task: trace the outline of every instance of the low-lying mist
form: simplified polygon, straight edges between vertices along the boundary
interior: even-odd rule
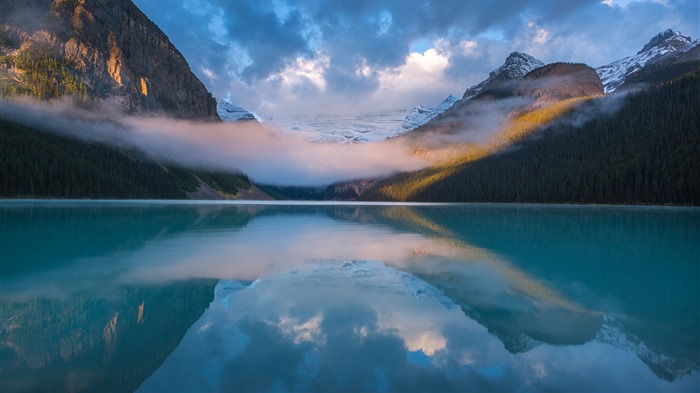
[[[180,120],[162,117],[139,117],[127,116],[105,105],[97,104],[90,110],[80,108],[66,100],[43,102],[24,98],[1,102],[0,117],[27,125],[90,142],[107,144],[121,148],[137,150],[160,162],[175,164],[194,169],[239,172],[246,173],[255,183],[285,186],[321,186],[344,181],[384,177],[395,173],[419,170],[464,154],[465,145],[487,143],[502,130],[513,114],[533,104],[532,98],[516,96],[498,99],[479,100],[460,104],[431,122],[432,128],[374,143],[334,144],[308,141],[297,134],[267,127],[257,122],[217,123]],[[603,114],[616,112],[621,106],[622,99],[607,97],[580,108],[559,121],[568,121],[579,127],[590,119]]]
[[[415,154],[412,146],[404,140],[393,140],[370,144],[325,144],[306,141],[290,133],[279,132],[254,122],[234,123],[206,123],[154,117],[140,118],[114,114],[107,111],[79,109],[65,101],[46,103],[29,100],[3,101],[0,116],[6,119],[86,141],[107,144],[122,148],[137,150],[160,162],[177,164],[191,168],[211,170],[240,171],[251,177],[253,181],[264,184],[316,186],[354,179],[386,176],[396,172],[417,170],[431,164],[430,160]]]

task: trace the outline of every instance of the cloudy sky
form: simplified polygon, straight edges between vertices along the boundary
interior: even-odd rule
[[[461,95],[467,87],[482,80],[514,50],[526,52],[547,63],[557,61],[584,62],[593,66],[599,66],[636,53],[651,37],[670,27],[696,39],[700,36],[700,6],[697,0],[298,0],[134,0],[138,7],[167,34],[214,96],[224,98],[264,117],[281,114],[336,113],[410,108],[419,104],[435,104],[450,94]]]

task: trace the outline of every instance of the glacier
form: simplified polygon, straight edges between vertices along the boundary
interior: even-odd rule
[[[302,116],[271,116],[260,119],[261,122],[273,128],[298,135],[309,141],[327,143],[369,143],[378,142],[401,135],[426,123],[433,118],[444,112],[460,99],[454,95],[450,95],[435,106],[420,105],[409,111],[402,109],[377,112],[365,112],[353,114],[321,114]]]

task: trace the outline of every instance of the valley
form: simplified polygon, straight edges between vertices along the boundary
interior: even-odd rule
[[[349,178],[346,173],[330,184],[275,178],[274,182],[245,175],[256,172],[246,158],[234,172],[227,168],[237,164],[182,164],[180,156],[154,157],[150,150],[86,141],[62,134],[42,136],[53,128],[19,123],[24,120],[3,115],[3,147],[0,195],[4,197],[203,198],[269,198],[277,198],[468,202],[472,201],[585,203],[698,204],[697,142],[698,70],[700,62],[700,43],[670,28],[653,37],[638,53],[595,69],[583,63],[546,63],[526,53],[514,51],[482,81],[432,106],[422,105],[407,109],[338,114],[260,116],[223,99],[214,99],[161,30],[127,0],[120,5],[100,1],[93,4],[52,2],[37,1],[44,28],[26,27],[9,20],[3,23],[0,77],[4,100],[30,96],[50,103],[67,100],[106,122],[121,116],[162,117],[247,125],[266,134],[303,141],[296,144],[320,151],[315,145],[377,145],[365,153],[357,153],[357,163],[365,160],[361,154],[373,154],[373,161],[382,162],[375,151],[390,150],[407,160],[423,163],[423,170],[403,170],[400,163],[392,176],[377,167],[380,176]],[[110,162],[123,160],[127,173],[105,169],[98,158],[80,155],[79,151],[98,152]],[[301,156],[290,151],[291,172],[305,171]],[[137,25],[148,34],[151,47],[135,50],[142,35],[132,29]],[[12,14],[19,5],[3,4],[5,14]],[[330,155],[329,168],[344,166]],[[116,22],[118,13],[125,15],[128,26]],[[666,106],[656,117],[647,118],[660,105]],[[659,140],[658,127],[666,127],[665,137]],[[252,186],[256,192],[238,194]],[[206,173],[220,173],[218,181]],[[52,162],[65,162],[59,170]]]

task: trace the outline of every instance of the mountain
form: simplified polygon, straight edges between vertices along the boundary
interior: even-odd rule
[[[538,124],[542,130],[518,139],[505,138],[509,141],[492,149],[488,145],[464,152],[464,157],[417,172],[400,174],[377,182],[360,197],[364,200],[389,200],[459,202],[593,203],[646,204],[685,204],[696,205],[700,203],[700,162],[696,158],[700,153],[700,71],[696,68],[677,80],[660,84],[628,96],[624,100],[611,96],[586,100],[554,117],[542,116],[552,111],[546,108],[523,115],[525,124]]]
[[[543,67],[544,63],[529,55],[521,52],[512,52],[505,60],[504,64],[490,73],[488,78],[466,90],[462,98],[451,105],[443,112],[436,115],[423,124],[413,129],[407,136],[429,132],[453,133],[457,130],[464,130],[482,128],[479,123],[485,109],[481,104],[505,98],[516,97],[521,93],[516,90],[522,86],[522,79],[533,70]],[[534,83],[535,76],[530,84]],[[517,109],[515,104],[512,110]],[[528,103],[522,101],[523,105]]]
[[[411,130],[424,124],[438,115],[444,112],[457,102],[460,98],[450,95],[434,107],[422,105],[416,107],[407,115],[402,124],[403,129]]]
[[[382,179],[364,179],[331,185],[326,190],[326,199],[380,200],[444,202],[610,203],[633,204],[682,204],[697,205],[700,201],[700,169],[695,158],[700,152],[700,121],[696,108],[700,106],[700,41],[692,42],[680,33],[669,30],[655,37],[636,55],[612,64],[628,64],[633,58],[646,60],[645,66],[619,75],[617,88],[631,90],[627,96],[605,97],[611,86],[600,79],[600,70],[576,63],[555,63],[535,68],[523,75],[523,67],[514,67],[525,55],[511,54],[502,67],[493,71],[487,79],[467,90],[464,97],[443,113],[403,136],[418,154],[435,159],[437,163],[420,171],[398,174]],[[535,61],[526,62],[533,68]]]
[[[109,113],[116,108],[117,112],[139,116],[159,115],[192,120],[219,121],[216,101],[192,72],[183,57],[161,30],[152,22],[129,0],[62,1],[33,0],[20,2],[0,1],[0,86],[3,96],[29,95],[44,100],[70,98],[80,106]],[[23,197],[84,198],[265,199],[270,198],[252,185],[247,176],[239,173],[209,172],[198,169],[184,168],[168,160],[155,160],[137,151],[79,140],[49,132],[43,125],[27,126],[8,119],[5,112],[0,114],[0,197],[10,198]]]
[[[248,121],[257,121],[254,115],[244,109],[229,102],[225,100],[216,98],[217,108],[217,113],[221,120],[225,122]]]
[[[556,63],[536,68],[526,74],[520,75],[524,70],[537,65],[539,61],[525,54],[514,52],[506,60],[505,64],[491,73],[488,79],[468,89],[463,96],[469,97],[461,99],[446,110],[405,135],[410,138],[414,138],[418,135],[431,133],[452,134],[462,134],[467,140],[482,139],[483,135],[495,132],[494,127],[507,122],[518,114],[544,106],[553,105],[560,101],[578,98],[588,98],[603,95],[602,85],[594,70],[584,64]],[[532,59],[524,64],[522,59]],[[426,146],[417,146],[422,150]]]
[[[475,96],[484,90],[494,86],[499,83],[522,78],[531,71],[545,65],[544,63],[530,55],[520,52],[515,51],[508,56],[502,66],[495,70],[490,72],[489,77],[483,81],[467,89],[463,95],[463,99],[467,99]]]
[[[684,36],[680,32],[669,29],[658,34],[654,37],[636,54],[597,68],[596,71],[603,83],[606,93],[611,93],[623,85],[628,78],[632,75],[647,67],[660,63],[668,63],[673,62],[688,52],[698,47],[700,40],[692,41],[689,36]],[[694,61],[700,58],[696,52]],[[690,58],[686,58],[680,61],[694,60]]]
[[[585,64],[557,63],[537,67],[541,62],[524,53],[512,52],[501,67],[491,73],[488,79],[470,88],[465,94],[468,98],[460,99],[447,109],[424,124],[400,136],[420,154],[434,158],[437,162],[434,167],[415,173],[398,175],[388,179],[363,179],[330,185],[325,194],[326,199],[394,199],[401,200],[414,193],[408,189],[423,186],[428,179],[441,178],[467,162],[482,158],[508,148],[514,143],[530,136],[548,123],[556,120],[587,100],[604,95],[602,83],[593,69]],[[397,194],[376,191],[385,187],[393,187],[392,179],[399,182]],[[524,75],[523,71],[536,67]]]
[[[309,140],[317,142],[346,143],[369,142],[375,142],[402,135],[409,131],[423,128],[426,124],[455,106],[459,105],[486,89],[498,85],[499,83],[522,78],[530,71],[545,65],[541,61],[527,54],[520,52],[513,52],[506,59],[503,65],[490,73],[489,78],[469,88],[462,99],[451,95],[435,106],[420,105],[412,109],[407,115],[405,110],[347,115],[324,115],[289,117],[272,117],[261,121],[274,127],[303,135]]]
[[[164,33],[129,0],[94,0],[88,1],[32,0],[23,2],[4,1],[0,3],[0,83],[3,95],[30,95],[43,99],[71,96],[87,102],[97,100],[130,114],[160,114],[184,119],[217,120],[216,101],[192,72],[184,58]]]

